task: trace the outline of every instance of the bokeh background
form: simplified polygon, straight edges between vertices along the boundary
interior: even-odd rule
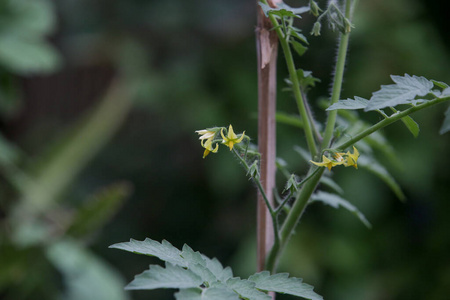
[[[106,0],[2,0],[0,6],[0,299],[84,299],[172,299],[173,291],[123,291],[123,286],[158,260],[108,248],[112,244],[135,238],[166,239],[179,248],[185,244],[232,267],[236,276],[246,277],[255,271],[255,190],[236,161],[225,150],[202,159],[203,150],[194,131],[208,127],[233,125],[235,130],[256,138],[257,89],[255,39],[256,1]],[[281,263],[280,270],[302,278],[327,299],[446,299],[450,293],[450,229],[449,135],[438,134],[446,107],[442,105],[413,115],[422,128],[416,139],[399,123],[384,130],[397,154],[397,163],[387,166],[407,195],[407,201],[402,204],[381,180],[362,170],[337,170],[335,178],[345,191],[344,196],[361,210],[374,226],[370,231],[348,212],[318,205],[309,208]],[[413,74],[450,83],[450,46],[448,16],[442,1],[408,0],[360,1],[355,16],[342,98],[357,96],[368,98],[382,84],[390,84],[389,75]],[[335,57],[337,35],[324,27],[321,37],[309,37],[310,49],[296,62],[322,80],[310,94],[311,101],[328,96]],[[302,174],[307,165],[292,147],[302,143],[298,129],[280,123],[278,127],[278,153],[297,174]],[[287,71],[280,57],[278,110],[293,113],[296,105],[290,95],[282,91]],[[298,23],[306,35],[311,30],[314,19],[308,15]],[[294,6],[306,5],[308,1],[289,1]],[[367,114],[364,118],[374,123],[378,116]],[[317,118],[324,118],[318,109]]]

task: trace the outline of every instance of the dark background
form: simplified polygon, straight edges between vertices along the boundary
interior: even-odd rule
[[[25,158],[18,163],[20,168],[31,170],[45,157],[51,157],[54,141],[61,140],[102,98],[113,78],[124,78],[127,86],[139,85],[132,108],[111,140],[88,161],[59,196],[57,203],[66,209],[75,210],[100,188],[124,181],[130,189],[129,196],[103,224],[77,239],[86,250],[107,263],[128,282],[158,260],[108,248],[109,245],[132,238],[142,240],[147,237],[160,241],[165,238],[178,248],[185,244],[232,267],[236,276],[246,277],[255,271],[255,189],[227,150],[202,158],[203,150],[194,131],[213,126],[226,126],[231,123],[236,130],[256,139],[257,90],[255,41],[256,1],[228,1],[60,0],[41,1],[50,5],[54,21],[42,39],[55,47],[55,53],[47,55],[55,61],[46,67],[16,68],[5,62],[0,65],[3,139],[20,151]],[[438,133],[446,106],[441,105],[413,115],[422,130],[416,139],[399,123],[384,130],[397,154],[399,165],[387,166],[405,192],[408,201],[401,203],[381,180],[362,170],[336,170],[335,180],[343,186],[345,197],[362,211],[374,227],[369,231],[346,211],[318,205],[309,208],[287,250],[279,270],[301,278],[327,299],[445,299],[450,292],[450,229],[449,137]],[[446,10],[439,1],[381,1],[359,1],[354,22],[342,98],[359,96],[367,98],[383,84],[390,84],[389,75],[417,75],[450,83],[450,43]],[[3,173],[0,188],[0,219],[2,226],[0,261],[0,299],[56,299],[66,287],[59,270],[46,257],[46,242],[25,247],[14,244],[9,223],[11,211],[21,196]],[[310,46],[305,55],[297,60],[299,67],[312,71],[321,81],[310,94],[311,103],[328,96],[335,57],[337,36],[323,24],[322,36],[308,38]],[[278,156],[283,157],[300,175],[307,166],[291,148],[303,140],[297,129],[280,124],[278,128]],[[290,95],[281,91],[287,73],[281,56],[279,62],[278,110],[295,113],[295,104]],[[173,291],[128,292],[130,299],[171,299]],[[11,32],[5,25],[9,17],[6,4],[0,7],[0,30]],[[311,30],[314,18],[307,16],[298,23],[306,35]],[[362,117],[374,123],[379,116],[368,114]],[[290,1],[293,6],[306,5],[307,1]],[[318,109],[317,117],[322,120],[325,116]]]

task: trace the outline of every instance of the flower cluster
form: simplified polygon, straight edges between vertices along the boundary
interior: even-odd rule
[[[324,154],[322,157],[322,162],[319,162],[309,161],[316,165],[322,167],[327,167],[331,172],[331,168],[338,165],[343,165],[346,167],[352,166],[356,168],[357,170],[357,161],[359,156],[359,152],[353,145],[353,150],[355,151],[351,154],[349,150],[347,153],[339,153],[337,152],[333,154],[334,158],[334,159],[327,158]]]
[[[232,150],[235,144],[241,143],[245,136],[245,131],[239,136],[235,134],[231,125],[230,124],[228,130],[223,127],[218,127],[210,128],[202,130],[195,131],[200,135],[199,139],[201,140],[201,144],[203,148],[205,148],[203,156],[204,159],[210,152],[216,153],[218,150],[220,139],[215,139],[219,131],[222,138],[221,143],[229,147],[230,151]],[[224,135],[224,129],[227,132]]]

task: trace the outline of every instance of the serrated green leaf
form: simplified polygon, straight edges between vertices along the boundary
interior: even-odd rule
[[[243,280],[239,278],[229,278],[231,279],[227,280],[226,285],[240,296],[240,298],[244,299],[261,300],[270,300],[273,298],[272,297],[256,289],[256,285],[255,282],[247,280]]]
[[[293,48],[299,56],[301,56],[305,53],[308,48],[299,42],[295,41],[296,40],[291,40],[290,43],[291,43]]]
[[[414,101],[416,96],[424,96],[431,92],[434,83],[423,77],[419,77],[414,75],[412,76],[405,74],[405,76],[398,76],[390,75],[395,84],[387,85],[382,85],[380,90],[373,93],[368,105],[366,106],[365,111],[368,111],[380,109],[387,107],[393,107],[402,104],[414,103],[418,101]]]
[[[183,247],[181,254],[186,263],[188,268],[190,269],[202,278],[205,282],[212,283],[216,281],[224,282],[233,276],[231,268],[223,268],[222,264],[216,259],[211,259],[197,251],[198,252],[194,252],[186,243]]]
[[[405,201],[405,196],[397,182],[395,180],[383,166],[372,158],[368,158],[367,156],[361,156],[358,160],[358,166],[366,169],[372,173],[377,176],[386,183],[401,201]]]
[[[233,276],[233,273],[231,268],[229,267],[223,268],[222,264],[215,258],[211,259],[202,254],[203,259],[206,261],[206,266],[208,269],[219,281],[224,282]]]
[[[301,297],[306,299],[315,300],[321,300],[324,298],[313,291],[313,287],[309,285],[302,282],[302,279],[293,277],[289,277],[289,274],[285,273],[279,273],[271,276],[269,271],[264,271],[250,276],[248,280],[255,282],[257,288],[263,291],[271,291],[284,294],[288,294]]]
[[[136,276],[134,280],[124,288],[128,290],[140,290],[164,288],[169,288],[182,289],[199,287],[204,281],[196,274],[190,270],[177,265],[166,262],[166,267],[164,268],[158,265],[151,265],[149,270],[147,270]]]
[[[356,216],[366,227],[371,228],[371,225],[363,214],[352,204],[350,202],[335,194],[328,193],[320,191],[311,196],[311,202],[318,201],[331,206],[337,209],[340,206],[346,209]],[[358,159],[358,165],[360,162]]]
[[[207,268],[205,260],[199,252],[194,252],[186,243],[183,247],[181,255],[186,262],[187,268],[196,274],[201,278],[203,282],[211,283],[215,282],[219,279]]]
[[[143,241],[140,241],[132,239],[128,242],[119,243],[108,246],[111,248],[119,249],[135,253],[140,254],[148,255],[157,257],[162,260],[170,263],[176,265],[187,267],[187,263],[181,256],[181,251],[176,248],[168,241],[164,240],[160,243],[149,238],[147,238]]]
[[[225,282],[225,281],[233,276],[232,271],[229,267],[224,268],[217,259],[211,259],[199,252],[194,252],[188,245],[184,245],[182,251],[181,251],[165,240],[160,243],[148,238],[143,241],[139,241],[131,239],[130,242],[119,243],[110,246],[110,248],[115,248],[139,254],[154,256],[166,262],[186,268],[190,270],[205,282],[210,284],[219,281]]]
[[[441,135],[446,133],[450,131],[450,105],[445,112],[445,117],[442,125],[439,132]]]
[[[354,99],[340,100],[336,103],[333,104],[325,110],[329,111],[339,109],[355,110],[359,109],[363,109],[368,105],[369,101],[369,100],[356,96],[355,95]]]

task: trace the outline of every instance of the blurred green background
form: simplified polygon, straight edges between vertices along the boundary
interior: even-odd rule
[[[236,130],[257,138],[257,88],[255,43],[256,1],[34,0],[1,0],[0,7],[0,299],[84,299],[172,299],[173,291],[147,291],[123,292],[123,286],[158,260],[107,248],[113,243],[148,237],[158,241],[166,239],[179,248],[185,243],[233,268],[236,276],[246,277],[255,271],[255,190],[238,164],[223,150],[202,160],[203,151],[194,130],[232,124]],[[399,165],[388,166],[407,195],[407,203],[401,203],[379,179],[362,170],[336,170],[335,179],[344,187],[344,196],[359,208],[374,226],[369,231],[347,212],[318,205],[309,208],[283,259],[279,270],[301,278],[327,299],[446,299],[450,293],[450,234],[449,135],[438,135],[446,105],[413,115],[422,128],[419,137],[414,139],[400,123],[384,130],[397,153]],[[354,21],[342,98],[357,96],[368,98],[382,84],[390,84],[389,75],[413,74],[450,83],[450,45],[447,17],[442,0],[360,1]],[[296,62],[322,80],[309,96],[312,103],[328,95],[335,56],[337,35],[324,27],[321,37],[309,37],[310,49]],[[292,148],[303,139],[297,129],[280,124],[278,128],[278,155],[286,160],[297,174],[304,172],[307,165]],[[290,95],[281,91],[287,73],[280,57],[278,110],[293,113],[296,105]],[[313,18],[307,15],[299,24],[306,35],[312,27]],[[289,1],[294,6],[306,5],[308,1]],[[368,113],[366,119],[375,123],[377,116]],[[318,120],[325,117],[317,111]]]

